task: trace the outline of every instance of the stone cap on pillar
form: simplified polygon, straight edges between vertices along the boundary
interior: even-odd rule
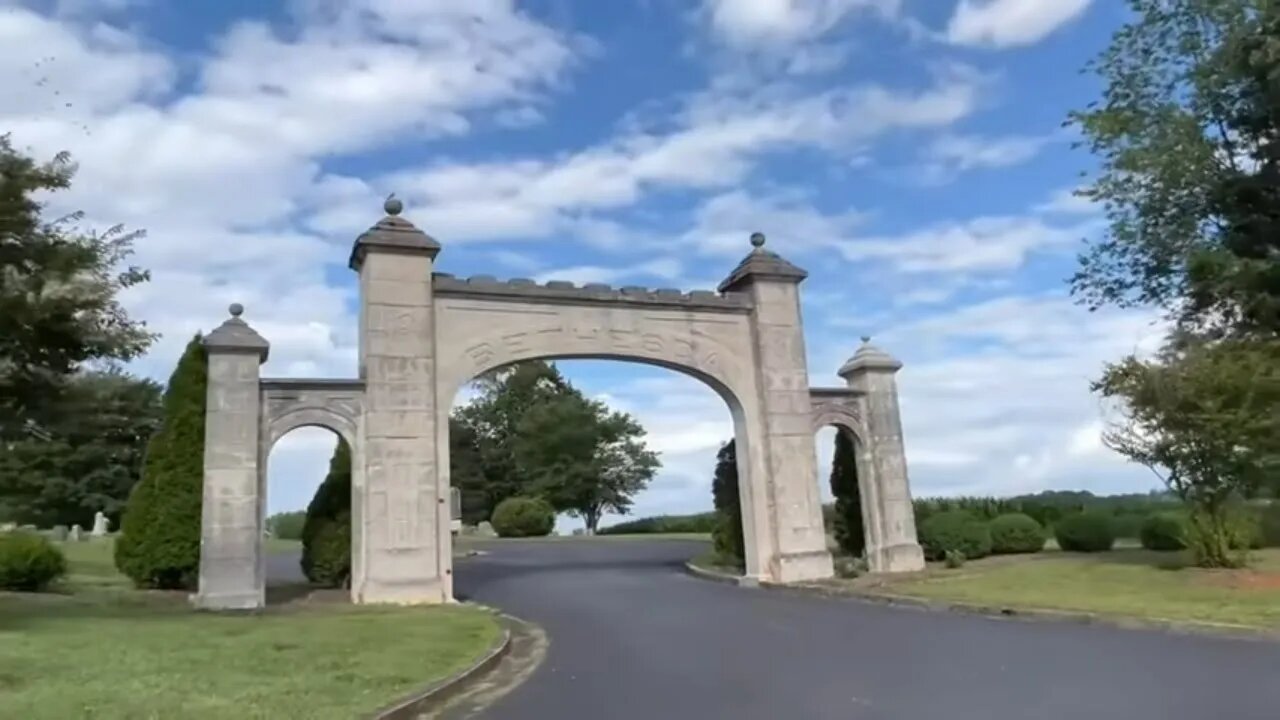
[[[240,318],[244,310],[240,303],[232,303],[229,308],[231,316],[217,328],[204,337],[203,343],[207,350],[215,351],[256,353],[263,362],[267,359],[269,348],[268,342]]]
[[[372,248],[385,249],[401,253],[425,255],[434,259],[441,249],[441,245],[434,239],[400,216],[404,204],[392,194],[384,203],[385,216],[369,229],[358,237],[354,244],[349,261],[349,268],[359,271],[366,253]]]
[[[764,249],[766,239],[763,233],[757,232],[751,235],[750,241],[753,249],[718,287],[719,292],[739,290],[755,280],[762,279],[796,283],[803,281],[807,276],[807,272],[791,263],[775,253]]]
[[[901,362],[883,350],[871,344],[869,336],[863,336],[861,345],[855,353],[838,371],[838,375],[846,379],[862,372],[877,370],[891,373],[896,372],[904,366]]]

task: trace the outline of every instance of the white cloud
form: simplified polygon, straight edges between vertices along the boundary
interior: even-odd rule
[[[845,258],[851,261],[877,260],[887,263],[896,270],[906,273],[981,272],[1018,269],[1032,253],[1062,250],[1078,242],[1094,228],[1092,221],[1071,225],[1054,225],[1034,216],[987,216],[964,221],[944,223],[901,236],[865,238],[843,242],[840,246]]]
[[[891,15],[897,12],[901,0],[705,0],[703,12],[713,31],[724,42],[735,46],[782,45],[815,39],[833,28],[850,15],[862,11]]]
[[[617,283],[620,279],[636,277],[643,278],[657,278],[668,283],[680,279],[684,267],[676,258],[659,258],[635,265],[625,265],[609,267],[586,265],[576,266],[551,270],[540,274],[534,279],[538,282],[543,283],[554,280],[572,282],[580,285],[590,283]]]
[[[1083,14],[1091,4],[1091,0],[960,0],[948,24],[947,37],[954,44],[1003,48],[1033,44]]]
[[[1004,168],[1022,164],[1036,157],[1054,137],[1046,135],[1016,135],[988,137],[947,133],[937,138],[924,152],[925,163],[921,169],[921,179],[930,183],[941,183],[950,181],[959,174],[973,170]]]
[[[1054,215],[1098,215],[1101,211],[1101,205],[1087,198],[1080,196],[1076,188],[1059,189],[1046,201],[1036,206],[1038,212]]]

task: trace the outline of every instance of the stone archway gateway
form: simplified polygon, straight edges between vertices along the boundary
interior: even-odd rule
[[[267,380],[258,375],[269,344],[241,319],[243,308],[233,304],[230,318],[206,337],[209,373],[200,572],[197,605],[218,609],[255,608],[264,605],[263,537],[266,455],[274,441],[296,426],[327,426],[352,447],[352,601],[359,603],[436,603],[452,601],[448,416],[457,390],[483,372],[526,359],[611,358],[659,365],[693,376],[713,388],[731,409],[737,446],[748,578],[780,584],[831,577],[832,565],[823,529],[813,431],[830,423],[852,432],[857,441],[870,567],[879,572],[913,571],[924,567],[914,525],[894,377],[901,364],[866,342],[840,371],[847,388],[809,388],[798,289],[807,273],[767,249],[761,233],[751,236],[752,249],[715,292],[666,290],[477,277],[462,279],[433,271],[441,245],[401,217],[401,202],[388,199],[385,217],[355,241],[349,266],[359,274],[359,378],[347,380]]]

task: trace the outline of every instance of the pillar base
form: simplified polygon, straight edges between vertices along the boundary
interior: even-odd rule
[[[896,573],[917,572],[925,569],[925,561],[921,547],[916,543],[903,543],[879,548],[868,548],[867,556],[869,571],[877,573]]]
[[[358,604],[426,605],[449,603],[453,600],[442,581],[434,579],[416,582],[400,582],[392,583],[372,581],[366,581],[362,587],[352,591],[352,602]]]
[[[193,606],[201,610],[222,611],[241,611],[262,609],[265,605],[265,599],[262,593],[251,592],[249,593],[212,594],[197,593],[190,596],[189,600]]]
[[[776,576],[773,580],[778,583],[789,583],[828,579],[833,577],[834,573],[832,555],[825,549],[821,550],[784,554],[778,558]]]

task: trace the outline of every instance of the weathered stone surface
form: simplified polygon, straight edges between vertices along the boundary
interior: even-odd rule
[[[80,542],[83,538],[83,532],[81,526],[78,524],[74,524],[67,533],[67,541],[72,542]]]

